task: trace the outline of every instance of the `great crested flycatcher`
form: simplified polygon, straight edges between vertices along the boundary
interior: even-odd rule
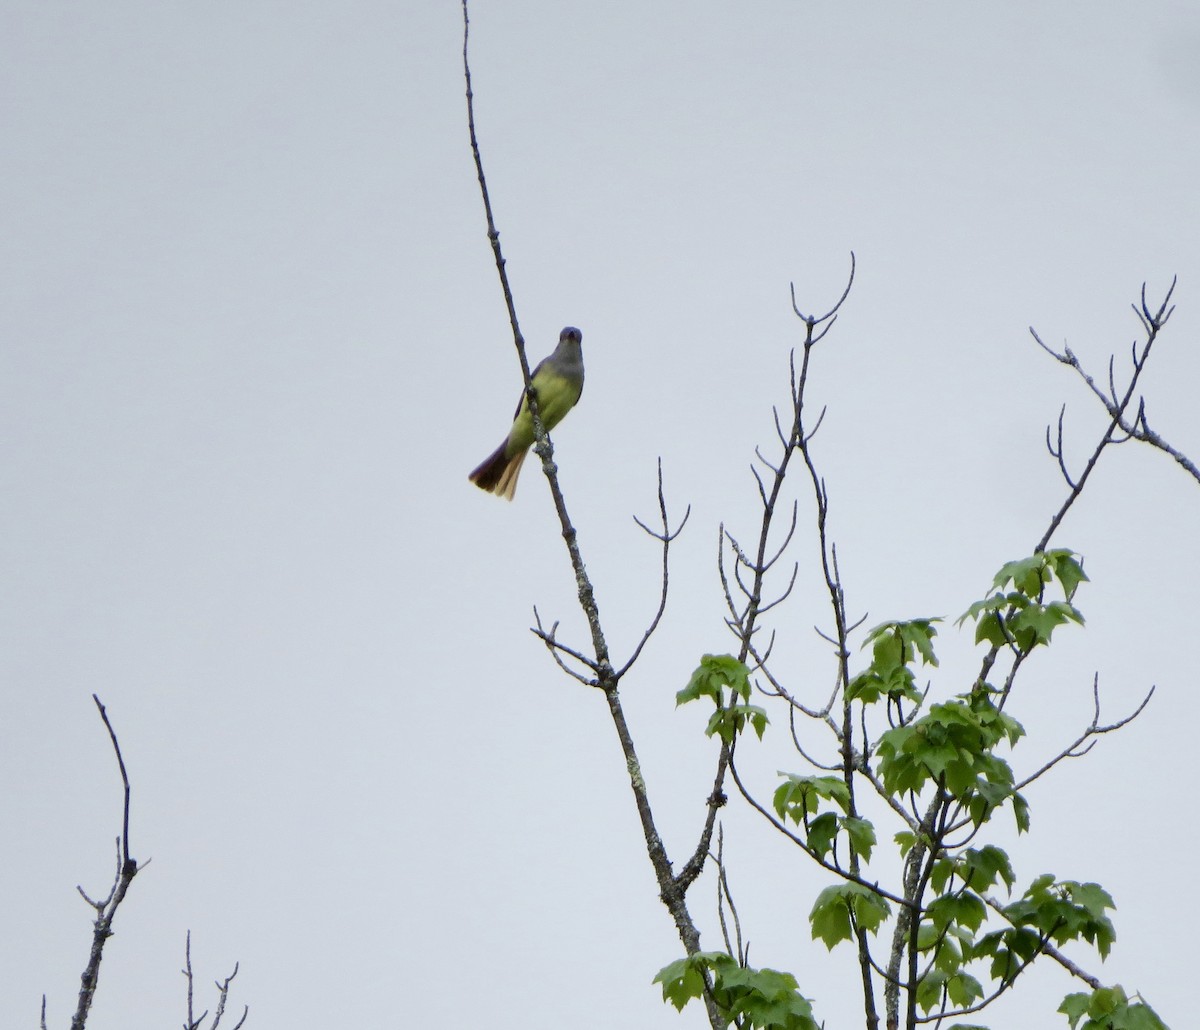
[[[568,326],[562,330],[556,350],[536,366],[531,377],[536,394],[540,420],[548,432],[558,425],[581,396],[584,379],[580,329]],[[497,449],[470,474],[469,479],[482,489],[513,500],[518,476],[529,449],[536,438],[527,396],[523,393],[507,438]]]

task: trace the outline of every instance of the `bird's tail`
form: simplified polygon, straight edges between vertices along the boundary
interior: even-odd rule
[[[510,500],[514,498],[518,475],[529,450],[525,449],[510,457],[506,456],[507,440],[469,475],[469,479],[483,490],[496,494]]]

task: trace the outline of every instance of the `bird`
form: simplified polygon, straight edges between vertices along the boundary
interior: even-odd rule
[[[562,329],[555,351],[539,363],[532,373],[531,382],[536,392],[539,417],[547,432],[556,427],[580,399],[584,381],[584,370],[581,345],[583,333],[577,328],[569,326]],[[470,481],[484,490],[512,500],[515,494],[517,479],[526,456],[535,439],[535,434],[527,396],[523,392],[510,430],[504,442],[468,476]]]

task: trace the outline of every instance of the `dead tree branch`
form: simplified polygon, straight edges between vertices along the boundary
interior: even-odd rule
[[[1171,300],[1176,284],[1174,278],[1158,308],[1151,309],[1146,298],[1146,285],[1142,286],[1140,304],[1132,305],[1145,333],[1144,342],[1131,344],[1132,370],[1123,391],[1117,390],[1114,359],[1110,357],[1107,392],[1098,385],[1068,346],[1061,353],[1048,346],[1033,327],[1028,330],[1040,347],[1059,362],[1073,369],[1083,380],[1105,408],[1111,420],[1079,476],[1073,478],[1068,472],[1063,455],[1063,418],[1066,406],[1060,412],[1055,443],[1051,443],[1049,427],[1046,433],[1047,450],[1056,461],[1070,490],[1035,549],[1042,552],[1081,492],[1107,446],[1135,439],[1147,443],[1169,454],[1200,483],[1200,471],[1193,462],[1150,428],[1146,418],[1144,397],[1138,397],[1135,414],[1130,414],[1141,377],[1153,347],[1174,310]]]
[[[118,740],[105,708],[96,694],[92,696],[109,735],[118,763],[123,785],[123,811],[122,832],[116,843],[117,855],[117,868],[112,887],[104,899],[97,901],[90,898],[80,885],[76,890],[96,912],[92,943],[87,964],[81,978],[81,986],[76,1010],[72,1019],[71,1030],[83,1030],[95,995],[105,943],[112,934],[113,920],[139,868],[137,862],[130,857],[129,846],[130,801],[131,793],[129,780]]]
[[[194,1015],[194,980],[190,949],[190,929],[186,936],[185,955],[185,966],[182,971],[187,981],[187,1019],[183,1030],[204,1030],[203,1024],[208,1014],[207,1009],[198,1016]],[[235,964],[233,971],[223,980],[214,981],[218,994],[218,1003],[211,1022],[207,1030],[219,1030],[225,1011],[231,984],[239,972],[239,964]],[[248,1006],[244,1006],[242,1015],[231,1030],[241,1030],[248,1017]]]

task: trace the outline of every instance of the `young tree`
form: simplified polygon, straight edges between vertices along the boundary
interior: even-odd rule
[[[672,859],[662,841],[622,703],[621,688],[666,610],[670,549],[687,519],[671,520],[659,475],[659,525],[644,528],[661,546],[661,590],[658,610],[628,657],[613,658],[558,477],[553,448],[543,424],[502,254],[476,135],[468,49],[470,17],[464,0],[464,60],[469,132],[492,247],[533,419],[536,451],[550,488],[591,638],[586,645],[566,644],[539,619],[535,631],[565,674],[603,694],[616,731],[660,896],[686,953],[656,975],[665,999],[680,1008],[697,999],[714,1028],[729,1026],[813,1030],[822,1024],[797,975],[751,965],[733,898],[717,818],[730,790],[828,877],[809,914],[813,938],[848,952],[867,1030],[931,1025],[966,1030],[1037,961],[1055,962],[1087,989],[1069,992],[1058,1009],[1073,1029],[1146,1030],[1164,1025],[1145,1000],[1098,979],[1061,950],[1070,942],[1085,941],[1103,959],[1115,939],[1111,898],[1099,884],[1019,871],[999,841],[998,818],[1011,818],[1020,833],[1031,826],[1025,789],[1140,714],[1153,692],[1115,721],[1102,721],[1098,679],[1092,718],[1074,740],[1037,768],[1022,770],[1013,753],[1023,736],[1018,681],[1063,628],[1084,622],[1077,597],[1087,580],[1080,557],[1055,539],[1064,517],[1079,500],[1101,458],[1120,443],[1140,441],[1162,449],[1200,483],[1196,465],[1149,427],[1139,379],[1171,314],[1174,283],[1157,305],[1143,294],[1135,308],[1143,334],[1124,378],[1111,362],[1105,390],[1069,350],[1047,352],[1079,374],[1107,411],[1107,425],[1081,469],[1064,458],[1064,417],[1046,443],[1065,481],[1065,495],[1028,555],[1002,560],[988,594],[972,602],[955,622],[973,631],[979,662],[964,680],[922,685],[919,676],[938,665],[935,644],[941,619],[924,616],[867,627],[849,609],[829,520],[831,494],[812,445],[824,412],[810,416],[809,371],[854,286],[854,261],[843,296],[823,315],[805,315],[791,296],[803,336],[790,358],[789,406],[775,417],[778,450],[755,450],[760,521],[749,543],[720,526],[719,573],[736,653],[704,656],[676,701],[712,705],[707,731],[717,749],[704,820],[683,862]],[[819,699],[792,684],[794,672],[774,659],[774,615],[791,596],[797,573],[784,562],[800,525],[799,500],[787,500],[797,478],[811,498],[815,540],[829,618],[822,635],[832,651],[832,687]],[[800,768],[766,791],[745,772],[740,757],[757,746],[772,718],[789,733]],[[716,875],[724,949],[702,950],[688,892],[707,868]],[[824,738],[819,749],[808,743],[806,724]],[[871,657],[857,660],[859,640]]]
[[[1140,1030],[1163,1025],[1149,1005],[1088,973],[1059,950],[1066,942],[1085,941],[1104,959],[1115,939],[1109,895],[1097,883],[1019,876],[1006,850],[993,841],[993,819],[1010,812],[1020,833],[1031,825],[1024,789],[1140,714],[1154,690],[1130,713],[1112,723],[1102,723],[1098,677],[1093,683],[1094,716],[1078,737],[1039,767],[1021,775],[1009,757],[1026,731],[1012,713],[1020,704],[1017,679],[1061,627],[1084,622],[1074,599],[1087,579],[1078,556],[1050,542],[1105,451],[1123,441],[1153,438],[1140,399],[1131,415],[1139,379],[1170,312],[1171,288],[1159,306],[1135,305],[1145,336],[1133,349],[1132,370],[1119,390],[1113,373],[1107,394],[1097,388],[1069,351],[1056,357],[1080,371],[1105,404],[1110,420],[1083,469],[1074,474],[1063,459],[1063,420],[1048,443],[1068,490],[1030,556],[1003,563],[987,596],[974,602],[956,621],[971,625],[982,654],[975,676],[948,695],[917,684],[921,667],[936,667],[937,617],[884,622],[864,634],[872,660],[855,669],[851,622],[835,549],[826,530],[830,496],[811,447],[820,420],[806,418],[806,388],[814,347],[825,336],[846,296],[824,316],[803,316],[805,339],[792,363],[790,428],[776,420],[781,452],[771,460],[756,452],[765,474],[755,471],[763,513],[757,543],[750,553],[724,528],[720,576],[739,655],[705,656],[678,699],[681,704],[706,698],[715,706],[707,731],[720,739],[737,792],[762,818],[832,877],[810,910],[811,934],[831,948],[846,942],[857,957],[865,1027],[912,1028],[925,1023],[960,1027],[1008,991],[1036,959],[1051,958],[1091,990],[1068,993],[1059,1009],[1074,1027]],[[796,531],[796,507],[781,534],[775,530],[778,504],[792,458],[798,456],[813,494],[819,555],[832,617],[834,691],[819,707],[792,687],[771,661],[773,636],[760,646],[763,616],[788,598],[796,575],[771,597],[765,585]],[[680,1007],[693,997],[714,997],[723,1019],[747,1027],[815,1028],[819,1025],[792,975],[748,969],[744,948],[726,935],[726,951],[692,953],[658,973],[665,997]],[[751,746],[767,726],[768,710],[749,703],[755,687],[787,721],[803,772],[788,773],[766,802],[739,773],[736,749]],[[896,850],[895,876],[882,877],[867,867],[889,837]],[[827,753],[812,755],[796,726],[805,720],[827,732]],[[1160,438],[1158,445],[1196,475],[1191,462]],[[719,882],[728,883],[718,852]]]

